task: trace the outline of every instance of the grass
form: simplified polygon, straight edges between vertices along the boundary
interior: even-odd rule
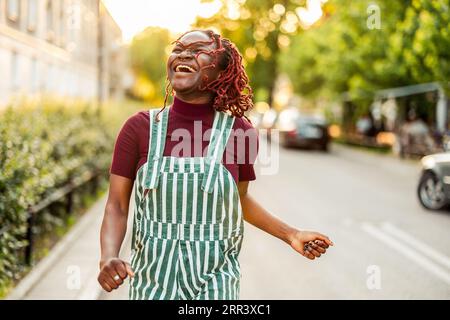
[[[336,138],[338,139],[333,139],[333,142],[343,145],[345,145],[353,148],[378,154],[382,154],[386,155],[393,154],[392,151],[391,147],[387,146],[369,146],[351,142],[342,138]]]

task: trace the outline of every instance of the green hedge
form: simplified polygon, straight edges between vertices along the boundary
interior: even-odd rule
[[[24,239],[27,223],[26,207],[37,203],[56,189],[66,184],[70,177],[75,177],[89,170],[98,170],[108,172],[117,131],[130,112],[129,109],[107,106],[102,107],[101,112],[91,105],[76,103],[69,104],[65,103],[47,102],[37,106],[9,107],[0,112],[0,293],[22,275],[24,269],[22,252],[26,243]],[[39,224],[52,223],[47,219],[37,219]],[[48,229],[45,225],[40,228]]]

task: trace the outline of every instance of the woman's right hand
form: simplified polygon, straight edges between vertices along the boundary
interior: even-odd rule
[[[104,290],[108,292],[118,288],[128,276],[134,277],[134,273],[129,263],[122,260],[118,258],[111,258],[107,260],[100,262],[100,272],[98,277],[98,281]]]

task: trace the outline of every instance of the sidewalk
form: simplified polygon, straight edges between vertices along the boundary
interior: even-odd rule
[[[33,269],[18,285],[6,299],[27,299],[46,300],[61,299],[65,300],[88,299],[98,299],[102,290],[97,281],[99,256],[100,252],[99,234],[105,206],[107,194],[100,198],[83,216],[80,220],[69,232],[50,252],[45,258],[36,265]],[[127,233],[121,254],[127,256],[129,252],[129,238]],[[132,212],[132,204],[129,211]]]
[[[361,149],[357,147],[342,144],[334,142],[330,142],[330,154],[332,155],[341,157],[357,164],[376,168],[376,170],[382,170],[408,177],[412,174],[420,174],[421,164],[419,160],[407,159],[402,159],[393,154],[383,154]],[[284,148],[279,143],[279,138],[274,137],[272,142],[278,143],[280,148]]]
[[[419,175],[421,168],[421,164],[419,160],[403,159],[391,154],[380,154],[364,150],[361,150],[357,148],[336,143],[332,143],[332,154],[339,156],[353,162],[371,167],[377,170],[381,170],[392,173],[399,174],[406,177],[411,177],[411,175]]]

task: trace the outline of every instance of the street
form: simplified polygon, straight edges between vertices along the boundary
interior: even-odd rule
[[[264,207],[287,222],[301,229],[318,231],[329,236],[335,243],[322,258],[311,261],[301,256],[284,243],[247,224],[240,258],[242,274],[241,289],[241,299],[450,299],[450,216],[449,212],[430,212],[421,208],[416,198],[416,189],[420,167],[418,162],[404,161],[390,157],[353,150],[333,145],[329,154],[313,151],[280,149],[280,159],[279,172],[275,175],[257,175],[257,180],[250,184],[249,191]],[[102,293],[101,299],[126,299],[127,289],[126,285],[110,294]]]

